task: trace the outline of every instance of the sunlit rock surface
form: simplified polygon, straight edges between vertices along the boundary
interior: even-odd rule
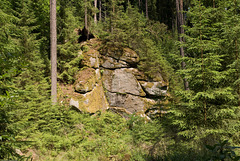
[[[94,113],[99,110],[111,109],[113,111],[120,111],[129,114],[138,113],[141,115],[145,115],[153,109],[155,113],[158,106],[162,103],[167,95],[168,83],[162,79],[161,73],[156,73],[156,78],[148,78],[143,71],[139,71],[137,67],[140,60],[136,52],[128,48],[118,48],[104,45],[97,39],[92,39],[81,44],[82,51],[79,52],[83,57],[82,65],[83,67],[76,76],[76,80],[73,87],[74,91],[71,96],[70,105],[75,107],[80,110],[85,112]]]

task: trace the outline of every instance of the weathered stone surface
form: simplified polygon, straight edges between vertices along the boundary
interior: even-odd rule
[[[142,89],[140,85],[132,73],[124,69],[117,69],[113,71],[105,70],[104,69],[103,76],[103,82],[104,86],[107,90],[111,92],[116,93],[130,94],[140,96],[144,96],[146,95],[144,91]]]
[[[73,107],[79,108],[79,102],[78,101],[73,99],[72,97],[70,100],[70,106],[75,106]]]
[[[130,64],[137,64],[139,61],[139,57],[137,53],[131,49],[129,48],[121,48],[105,46],[101,51],[101,54],[106,56],[111,57],[115,59],[124,61]]]
[[[129,68],[125,69],[127,72],[131,72],[135,77],[137,80],[143,80],[147,81],[147,77],[144,73],[140,71],[136,68]]]
[[[135,68],[139,62],[139,57],[136,52],[128,48],[123,48],[111,46],[104,46],[95,39],[90,40],[90,41],[82,43],[82,48],[83,52],[79,52],[79,55],[83,56],[82,64],[85,69],[80,71],[77,76],[77,79],[74,85],[75,92],[70,95],[70,105],[75,107],[82,111],[93,113],[99,110],[104,110],[109,108],[125,117],[124,113],[132,114],[133,113],[137,113],[145,117],[148,112],[152,110],[154,114],[156,113],[155,108],[159,108],[155,104],[162,104],[163,99],[167,94],[168,83],[163,80],[161,73],[154,73],[155,78],[150,78],[142,72]]]
[[[106,56],[114,58],[118,60],[119,60],[122,55],[123,51],[122,49],[116,47],[110,46],[106,46],[104,47],[100,50],[100,54]]]
[[[75,91],[79,92],[80,93],[86,93],[92,90],[94,87],[98,79],[96,75],[96,73],[95,69],[91,68],[87,68],[83,70],[78,73],[76,83],[75,81],[74,87]]]
[[[121,60],[117,60],[111,57],[103,56],[101,56],[101,66],[108,69],[124,68],[129,67],[129,66],[130,65],[125,62]]]
[[[160,82],[150,82],[140,81],[141,86],[143,87],[147,94],[154,96],[165,96],[167,93],[167,86],[164,86],[164,84]]]
[[[121,55],[120,60],[126,61],[127,63],[131,64],[135,64],[139,62],[139,57],[136,52],[128,48],[124,48],[122,56]]]
[[[101,84],[97,84],[93,90],[92,91],[85,94],[74,94],[71,99],[71,105],[77,108],[81,111],[91,113],[95,113],[95,112],[100,110],[104,110],[108,109],[109,106],[105,95],[104,92],[103,88]]]
[[[99,68],[99,52],[97,50],[91,49],[86,52],[83,52],[82,55],[83,55],[83,59],[82,63],[85,67],[86,66],[94,68]]]
[[[140,111],[144,111],[144,101],[140,98],[142,97],[132,95],[130,94],[124,94],[116,93],[106,92],[106,93],[108,100],[110,106],[117,107],[122,107],[128,111],[132,113],[135,113]]]

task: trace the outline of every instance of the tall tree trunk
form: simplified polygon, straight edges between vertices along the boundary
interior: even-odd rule
[[[176,4],[177,16],[177,26],[178,30],[179,40],[181,44],[184,42],[184,38],[182,37],[184,33],[184,29],[183,27],[184,23],[183,10],[183,0],[176,0]],[[184,78],[184,86],[185,90],[189,90],[189,84],[186,78]],[[184,49],[182,45],[180,48],[180,53],[181,57],[185,57]],[[185,69],[186,63],[184,61],[181,63],[182,69]]]
[[[85,26],[86,31],[87,29],[87,41],[89,38],[89,34],[88,25],[88,21],[87,8],[87,0],[84,0],[85,4],[85,10],[84,15],[85,13],[85,20],[84,18],[85,22],[84,20]]]
[[[55,105],[56,105],[57,101],[57,37],[56,14],[56,0],[50,0],[50,34],[51,52],[51,94],[52,104]]]
[[[148,0],[146,0],[145,4],[146,10],[146,19],[148,19],[149,18],[148,13]]]
[[[113,25],[113,21],[115,17],[115,0],[112,0],[112,12],[110,22],[110,32],[113,33],[114,26]]]
[[[238,38],[236,37],[234,41],[235,41],[235,53],[236,67],[235,65],[236,71],[236,80],[239,80],[240,76],[239,75],[239,57],[238,42]],[[236,89],[238,96],[238,106],[240,106],[240,87],[239,83],[235,84],[237,85]],[[238,1],[234,0],[235,7],[234,14],[237,15],[237,11],[238,7],[237,2]]]
[[[99,20],[101,23],[102,13],[102,4],[101,0],[99,0]]]
[[[97,8],[97,0],[94,0],[95,13],[94,14],[94,23],[97,24],[97,12],[96,14]]]

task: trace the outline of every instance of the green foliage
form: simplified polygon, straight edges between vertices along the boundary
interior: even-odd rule
[[[78,29],[79,25],[79,20],[78,18],[74,16],[75,9],[76,8],[72,6],[70,7],[66,7],[62,5],[60,5],[59,13],[60,19],[58,22],[59,29],[58,40],[59,41],[58,48],[58,70],[59,74],[58,79],[59,79],[63,82],[68,83],[73,83],[74,81],[74,76],[79,69],[81,60],[82,59],[78,53],[79,48],[77,43],[77,39],[78,37],[76,29]],[[60,3],[64,3],[62,0]]]
[[[176,104],[175,108],[171,112],[173,115],[173,124],[180,128],[178,134],[189,139],[202,139],[208,141],[214,140],[217,138],[223,138],[237,132],[237,127],[232,128],[228,125],[234,124],[236,120],[239,120],[237,101],[237,95],[235,95],[233,88],[224,82],[228,82],[227,71],[224,67],[224,58],[226,53],[222,52],[221,51],[223,39],[221,37],[223,30],[222,28],[223,24],[223,16],[221,8],[206,7],[198,1],[193,1],[192,7],[188,12],[188,17],[192,24],[186,27],[186,44],[188,57],[183,58],[187,65],[185,69],[178,72],[188,80],[190,89],[189,91],[179,91],[175,93],[181,98]]]
[[[239,54],[239,0],[216,0],[216,8],[212,7],[213,1],[199,1],[195,0],[185,1],[184,7],[186,12],[187,21],[185,38],[186,44],[178,44],[174,35],[167,29],[174,28],[175,1],[148,1],[149,16],[151,20],[146,20],[145,16],[139,12],[145,12],[144,1],[132,1],[128,3],[121,1],[102,1],[102,21],[95,26],[92,21],[92,15],[98,11],[92,8],[92,1],[85,2],[76,0],[59,0],[57,9],[58,17],[58,80],[65,83],[74,83],[74,75],[79,69],[82,58],[78,53],[79,47],[77,43],[77,34],[73,31],[83,25],[84,8],[87,4],[89,26],[90,30],[109,45],[129,47],[139,53],[141,61],[137,66],[153,79],[157,75],[162,79],[170,83],[172,101],[171,108],[168,113],[158,120],[148,121],[141,117],[132,115],[128,121],[118,115],[108,112],[100,112],[93,115],[83,114],[75,109],[63,106],[51,106],[49,91],[49,0],[1,0],[0,5],[0,159],[24,160],[15,151],[20,148],[23,153],[35,151],[40,160],[191,160],[205,160],[238,159],[238,149],[228,145],[226,141],[215,145],[215,141],[228,139],[231,144],[238,147],[240,142],[239,133]],[[181,91],[179,75],[188,80],[190,85],[190,91]],[[177,45],[184,45],[187,57],[179,59]],[[187,64],[185,70],[180,70],[180,63],[183,59]],[[208,150],[203,147],[207,145]]]
[[[240,156],[237,156],[235,152],[234,153],[234,149],[240,148],[240,147],[233,147],[228,145],[228,140],[225,140],[225,141],[212,145],[214,146],[206,145],[206,148],[211,151],[212,155],[211,153],[211,158],[208,159],[215,161],[220,160],[231,160],[236,161],[240,160]]]

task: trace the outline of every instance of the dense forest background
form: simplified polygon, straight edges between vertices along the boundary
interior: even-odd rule
[[[167,114],[158,117],[146,123],[145,119],[135,115],[129,116],[128,120],[110,112],[100,112],[93,115],[82,113],[60,103],[55,106],[51,106],[50,91],[50,36],[49,0],[0,0],[0,7],[0,147],[0,159],[12,159],[27,160],[22,154],[32,157],[36,160],[154,160],[239,160],[240,150],[240,115],[239,111],[240,99],[240,32],[240,0],[234,0],[162,0],[97,0],[93,1],[87,0],[57,0],[58,82],[62,84],[70,84],[74,82],[74,74],[81,69],[80,63],[82,58],[78,56],[79,44],[76,29],[81,29],[85,26],[94,36],[112,45],[129,47],[134,50],[140,55],[141,61],[138,68],[150,76],[160,70],[165,80],[169,81],[169,90],[170,94]],[[57,91],[60,96],[61,91]]]

